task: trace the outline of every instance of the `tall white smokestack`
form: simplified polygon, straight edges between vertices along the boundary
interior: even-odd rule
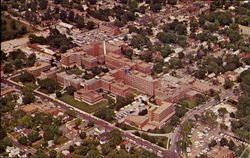
[[[103,41],[103,46],[104,52],[104,56],[106,56],[106,43],[107,42]]]

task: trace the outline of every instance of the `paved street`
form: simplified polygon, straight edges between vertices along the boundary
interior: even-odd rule
[[[26,151],[29,153],[34,154],[36,153],[36,150],[32,148],[25,146],[21,144],[12,136],[8,134],[9,137],[11,138],[13,145],[19,147],[21,150]]]
[[[177,147],[176,143],[180,140],[181,137],[179,133],[181,128],[180,128],[184,123],[186,121],[192,119],[195,114],[200,114],[206,110],[214,105],[218,104],[221,102],[216,100],[213,99],[213,98],[209,100],[209,101],[202,105],[198,107],[198,108],[188,112],[186,114],[182,119],[179,125],[178,125],[173,133],[171,141],[171,145],[169,149],[170,151],[174,151],[180,153],[180,151]],[[233,96],[234,94],[232,90],[225,90],[223,95],[220,96],[221,100],[224,100],[225,98]]]
[[[123,138],[130,140],[131,140],[136,144],[148,150],[156,153],[160,153],[164,158],[177,158],[181,157],[177,154],[173,152],[160,147],[148,141],[129,133],[127,133],[119,128],[116,127],[108,122],[107,122],[89,114],[78,109],[70,105],[58,100],[44,94],[38,91],[34,91],[34,95],[36,95],[36,97],[40,97],[44,101],[53,103],[54,105],[66,110],[70,109],[74,110],[81,119],[84,119],[93,122],[98,125],[100,125],[106,128],[106,130],[111,130],[116,128],[120,130],[122,132],[123,136]],[[13,86],[17,89],[21,90],[22,86],[10,80],[10,76],[8,79],[4,78],[2,78],[2,83],[6,84],[10,86]]]

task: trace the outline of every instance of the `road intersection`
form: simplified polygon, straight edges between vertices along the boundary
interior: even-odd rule
[[[52,103],[56,106],[61,108],[65,110],[69,110],[70,109],[75,111],[78,117],[93,122],[98,125],[102,126],[107,130],[119,129],[121,131],[123,138],[129,140],[138,145],[152,152],[156,153],[162,157],[167,158],[180,158],[179,154],[173,152],[156,145],[148,141],[141,138],[130,133],[128,133],[121,129],[116,127],[112,124],[103,120],[100,119],[92,115],[78,109],[72,106],[52,97],[35,90],[34,89],[34,94],[37,98],[38,97],[47,102],[51,102]],[[23,85],[17,83],[9,79],[14,75],[18,75],[15,73],[13,74],[7,78],[1,78],[1,82],[10,86],[14,87],[19,90],[23,89]]]

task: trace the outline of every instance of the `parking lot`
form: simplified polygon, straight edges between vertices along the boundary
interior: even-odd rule
[[[191,139],[192,145],[190,149],[187,149],[188,155],[188,157],[193,158],[195,158],[195,156],[205,154],[209,151],[208,145],[212,140],[216,140],[218,143],[223,136],[222,133],[220,136],[219,132],[221,132],[216,128],[212,128],[214,129],[205,126],[205,125],[198,124],[198,126],[197,126],[191,130],[192,135],[190,135],[188,136],[192,138]]]
[[[137,115],[139,112],[145,109],[147,109],[147,105],[146,105],[143,103],[142,102],[140,98],[138,97],[139,98],[135,100],[135,101],[128,105],[122,108],[118,111],[116,112],[115,110],[116,118],[117,119],[119,123],[124,121],[127,116],[133,114]]]
[[[73,38],[75,43],[81,46],[85,44],[86,44],[99,41],[103,41],[111,38],[112,36],[109,35],[105,33],[105,32],[98,29],[96,29],[94,30],[82,33],[78,32],[73,32],[72,35]]]

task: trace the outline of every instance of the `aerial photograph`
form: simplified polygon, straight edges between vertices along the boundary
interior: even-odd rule
[[[250,158],[250,0],[1,0],[1,62],[0,69],[1,73],[0,86],[0,158],[7,158]]]

